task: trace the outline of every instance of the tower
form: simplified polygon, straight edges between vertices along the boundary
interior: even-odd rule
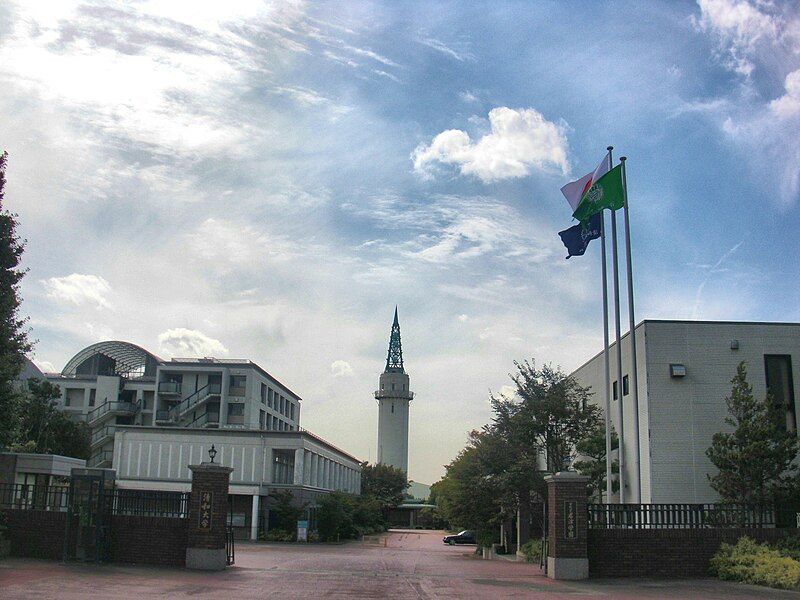
[[[409,406],[414,394],[409,390],[409,376],[404,372],[398,312],[396,307],[390,338],[386,367],[379,379],[379,388],[374,394],[379,406],[378,427],[378,444],[377,463],[394,466],[408,473],[408,452]]]

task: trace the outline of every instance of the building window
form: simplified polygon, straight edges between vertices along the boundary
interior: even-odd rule
[[[787,431],[797,432],[793,378],[790,355],[765,355],[765,369],[767,389],[775,406],[784,411],[786,416],[785,425]]]
[[[290,418],[291,420],[295,420],[295,405],[294,403],[290,403]]]
[[[246,388],[246,376],[242,375],[230,375],[230,384],[231,392],[235,391],[239,392],[240,390],[243,393],[244,388]]]
[[[273,424],[273,416],[271,415],[267,415],[267,428],[268,430],[272,430],[274,425]]]
[[[285,415],[285,397],[281,396],[280,397],[279,410],[280,414]]]
[[[273,408],[273,390],[270,388],[268,388],[267,400],[267,404],[269,408]]]
[[[89,395],[89,406],[95,406],[96,398],[96,389],[91,389]]]
[[[391,406],[391,412],[393,415],[394,411],[394,403],[392,403]]]
[[[234,404],[229,404],[228,409],[228,416],[244,416],[244,403],[236,403]]]
[[[618,398],[618,388],[617,381],[614,381],[612,385],[612,392],[613,400],[617,400]]]
[[[266,384],[262,383],[261,384],[261,402],[262,404],[266,404],[267,398],[267,392],[268,388]]]
[[[628,395],[629,393],[629,379],[628,375],[624,375],[626,376],[623,376],[623,386],[622,384],[623,390],[623,396]]]
[[[264,431],[266,424],[266,413],[264,410],[260,410],[259,413],[259,428]]]

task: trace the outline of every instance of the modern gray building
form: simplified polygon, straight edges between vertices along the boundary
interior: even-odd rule
[[[731,390],[731,381],[741,360],[746,363],[749,381],[757,398],[764,398],[769,388],[773,399],[785,412],[787,429],[796,431],[800,390],[793,374],[793,365],[800,364],[800,324],[790,323],[645,320],[636,327],[640,464],[640,474],[634,473],[634,405],[629,383],[631,340],[629,333],[621,338],[623,382],[616,381],[616,350],[614,345],[609,353],[612,387],[611,414],[614,427],[618,432],[617,402],[623,403],[624,447],[624,479],[626,483],[626,502],[659,503],[697,503],[714,502],[719,499],[709,484],[708,475],[715,470],[705,453],[711,443],[713,434],[726,429],[727,406],[725,400]],[[593,388],[592,402],[604,408],[605,400],[603,393],[605,382],[604,357],[601,351],[571,374],[582,384]],[[632,482],[640,476],[641,500],[635,497]]]

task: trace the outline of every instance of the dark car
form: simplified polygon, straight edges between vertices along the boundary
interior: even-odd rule
[[[443,539],[443,543],[451,545],[460,544],[476,544],[475,532],[470,530],[465,530],[457,534],[445,536]]]

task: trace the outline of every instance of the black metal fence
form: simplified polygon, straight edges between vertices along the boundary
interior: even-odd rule
[[[69,486],[50,486],[30,484],[0,484],[0,508],[24,510],[66,511],[69,503]]]
[[[122,515],[188,518],[190,493],[186,492],[150,491],[116,489],[103,492],[103,498],[111,514]],[[23,510],[42,510],[66,512],[70,502],[70,488],[65,486],[48,486],[29,484],[0,484],[0,508]]]
[[[772,528],[776,527],[776,510],[772,507],[761,507],[748,505],[726,504],[588,504],[588,529],[687,529],[710,528]]]
[[[189,500],[190,494],[186,492],[152,491],[126,490],[118,489],[108,493],[110,506],[112,514],[122,515],[188,518]]]

